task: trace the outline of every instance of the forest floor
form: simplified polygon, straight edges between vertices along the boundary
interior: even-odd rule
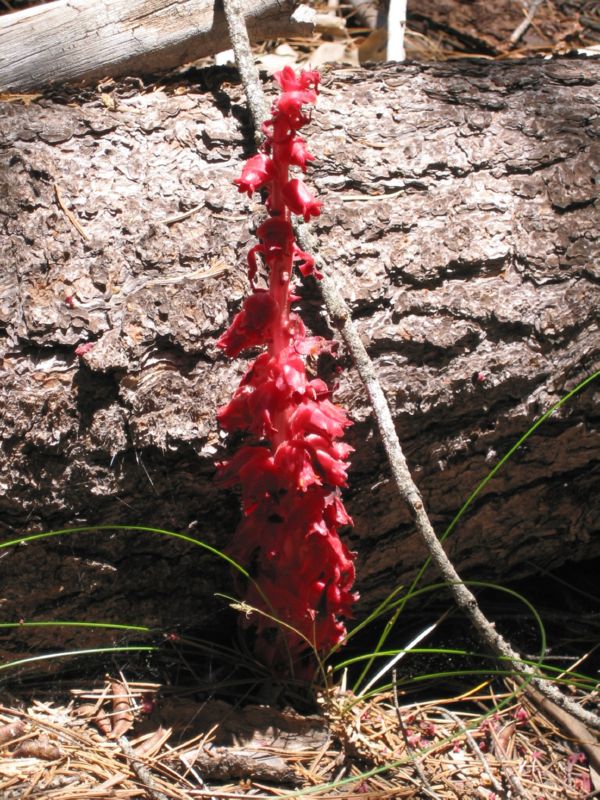
[[[508,676],[481,676],[458,688],[454,679],[416,699],[390,671],[385,689],[362,696],[345,687],[343,680],[317,692],[312,713],[300,713],[284,703],[262,704],[256,701],[222,699],[219,691],[201,693],[190,680],[178,681],[174,669],[154,682],[129,679],[116,667],[106,679],[79,677],[54,681],[51,674],[35,683],[7,685],[0,696],[0,795],[3,800],[43,797],[52,800],[149,797],[155,800],[196,798],[275,797],[279,796],[432,798],[459,800],[518,798],[525,800],[580,800],[600,795],[600,779],[582,745],[529,702]],[[485,15],[485,2],[456,3],[421,0],[417,11],[410,8],[406,41],[408,57],[424,61],[460,57],[509,58],[577,51],[600,52],[600,18],[597,2],[544,2],[536,6],[525,28],[516,36],[526,16],[520,3],[501,0]],[[288,64],[321,67],[328,63],[356,63],[381,59],[385,42],[380,29],[371,29],[351,11],[347,29],[335,35],[320,34],[309,40],[269,43],[256,50],[260,65],[270,71]],[[565,690],[589,709],[598,705],[598,694],[569,681],[569,671],[579,668],[577,660],[560,676]],[[3,13],[37,3],[3,0]],[[593,630],[581,653],[595,648]],[[587,752],[598,752],[591,733]],[[183,647],[179,653],[183,665],[187,658]]]
[[[329,798],[391,797],[412,800],[582,800],[600,795],[600,750],[593,732],[576,731],[545,713],[497,663],[478,654],[478,643],[468,625],[457,616],[447,618],[441,597],[434,606],[403,616],[385,649],[404,646],[440,616],[445,620],[402,660],[389,656],[376,660],[367,677],[387,666],[372,689],[356,680],[363,662],[352,661],[373,649],[373,633],[339,652],[323,676],[310,685],[288,680],[277,683],[267,670],[254,663],[242,644],[205,642],[184,631],[162,635],[155,652],[93,654],[38,663],[16,665],[0,694],[0,796],[2,800],[104,798],[263,798],[311,796]],[[597,711],[600,697],[597,686],[600,599],[595,594],[599,563],[566,565],[554,574],[508,586],[514,596],[504,600],[480,595],[487,612],[533,662],[541,640],[547,637],[544,671],[584,708]],[[525,593],[540,617],[524,612],[518,598]]]
[[[0,796],[5,800],[40,797],[56,800],[150,797],[155,800],[196,798],[275,797],[279,796],[432,798],[462,800],[513,798],[528,800],[579,800],[598,795],[598,777],[583,751],[563,731],[515,692],[515,685],[485,680],[465,695],[412,703],[392,690],[361,698],[340,690],[320,695],[320,713],[303,714],[266,705],[237,706],[218,699],[198,701],[188,689],[151,683],[126,683],[121,677],[72,689],[65,705],[40,693],[29,703],[0,708]],[[586,705],[598,699],[587,695]]]

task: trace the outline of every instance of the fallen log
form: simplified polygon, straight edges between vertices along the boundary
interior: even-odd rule
[[[230,48],[226,24],[221,5],[213,0],[120,0],[84,0],[74,3],[69,0],[57,0],[42,6],[0,17],[0,92],[25,92],[39,89],[49,85],[128,75],[156,74]],[[294,0],[245,0],[246,17],[251,38],[255,42],[271,38],[310,35],[313,31],[314,14],[307,6],[298,7]]]
[[[0,529],[5,540],[31,531],[79,525],[144,524],[183,532],[224,548],[239,516],[237,496],[217,490],[212,481],[215,459],[227,457],[226,443],[217,432],[214,409],[228,400],[246,363],[225,360],[214,345],[247,290],[243,264],[250,241],[248,210],[260,219],[264,211],[232,186],[248,146],[241,132],[244,99],[232,70],[203,70],[154,90],[119,83],[108,99],[94,92],[61,94],[32,103],[0,105],[0,178],[4,200],[0,220],[0,487]],[[600,63],[566,59],[511,64],[476,62],[334,71],[327,76],[309,134],[317,160],[310,173],[326,205],[315,225],[324,267],[337,277],[376,365],[414,474],[439,532],[472,490],[542,411],[600,366],[597,175],[600,156],[594,118]],[[184,619],[209,630],[221,608],[212,595],[229,584],[228,570],[196,548],[158,536],[127,531],[82,534],[7,549],[0,560],[2,619],[99,619],[169,627]],[[447,543],[454,562],[464,575],[503,581],[600,554],[598,388],[593,384],[544,425],[491,484]],[[397,583],[409,581],[426,556],[393,489],[361,384],[341,353],[344,369],[338,377],[333,363],[319,365],[326,378],[340,380],[336,398],[352,411],[354,456],[347,503],[356,525],[346,538],[358,553],[359,618]],[[86,645],[98,641],[98,632],[31,632],[10,634],[5,649]],[[315,287],[305,286],[301,299],[315,332],[331,337]]]

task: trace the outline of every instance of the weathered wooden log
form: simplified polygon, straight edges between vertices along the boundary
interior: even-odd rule
[[[230,47],[222,5],[214,0],[123,0],[84,0],[74,3],[69,0],[57,0],[42,6],[0,17],[0,91],[24,92],[55,84],[135,74],[155,74],[216,53]],[[270,38],[309,35],[313,32],[314,12],[306,6],[294,9],[298,5],[292,0],[246,0],[248,31],[253,42]]]
[[[186,533],[225,548],[239,515],[237,497],[213,486],[214,461],[227,455],[227,442],[218,433],[214,411],[230,397],[246,363],[227,361],[214,345],[247,290],[244,256],[252,241],[248,213],[261,220],[265,211],[231,185],[250,146],[243,133],[244,100],[233,71],[211,69],[152,91],[119,84],[111,95],[65,93],[27,105],[0,105],[0,443],[0,529],[4,540],[32,531],[93,524],[144,524]],[[596,109],[600,62],[567,59],[518,63],[471,62],[334,71],[328,75],[308,134],[317,160],[309,171],[326,205],[315,228],[325,269],[336,275],[373,357],[417,482],[440,533],[474,487],[539,414],[600,365],[598,200],[599,132]],[[600,554],[600,440],[597,384],[592,384],[547,422],[488,487],[446,545],[463,574],[502,581]],[[50,618],[129,621],[165,627],[192,620],[208,631],[220,607],[212,594],[231,585],[227,568],[197,548],[156,535],[106,532],[59,538],[0,551],[1,620]],[[356,524],[346,538],[358,554],[359,617],[398,582],[408,581],[426,556],[394,491],[363,390],[342,351],[342,373],[324,361],[318,369],[340,382],[335,397],[352,412],[354,456],[347,502]],[[97,632],[34,633],[29,629],[6,640],[13,650],[97,643]],[[301,305],[316,333],[332,336],[314,285],[303,287]]]

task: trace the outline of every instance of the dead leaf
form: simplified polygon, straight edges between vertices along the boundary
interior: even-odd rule
[[[27,728],[23,720],[16,720],[14,721],[0,726],[0,744],[7,744],[14,740],[19,738],[25,734]]]
[[[324,42],[311,54],[306,66],[310,69],[318,69],[325,64],[332,63],[338,63],[350,64],[358,66],[358,53],[355,47],[348,47],[346,42]]]
[[[141,741],[133,746],[136,756],[153,757],[160,749],[168,739],[172,733],[172,729],[166,729],[160,726],[156,730]]]
[[[28,94],[22,94],[4,93],[0,92],[0,102],[5,102],[9,103],[14,102],[20,102],[27,106],[28,106],[44,95],[36,93]]]
[[[296,66],[298,54],[293,48],[286,44],[282,44],[276,48],[274,53],[265,53],[256,59],[258,67],[264,69],[270,74],[281,70],[286,66]]]
[[[32,739],[22,742],[16,750],[12,754],[13,758],[36,758],[51,761],[57,760],[61,758],[62,754],[58,747],[50,742],[46,736],[42,735],[36,739]]]
[[[111,739],[117,739],[129,731],[133,725],[134,715],[131,706],[129,695],[124,685],[118,681],[112,680],[111,683],[113,714],[112,712],[112,729],[108,736]]]
[[[108,110],[113,111],[117,110],[117,103],[113,95],[104,92],[99,95],[103,104]]]
[[[387,30],[384,28],[379,28],[371,32],[367,37],[360,45],[358,50],[359,60],[361,64],[372,61],[386,61],[387,41]]]
[[[498,733],[497,738],[497,743],[500,748],[503,755],[506,755],[508,752],[508,745],[516,729],[516,722],[512,722],[507,725]]]

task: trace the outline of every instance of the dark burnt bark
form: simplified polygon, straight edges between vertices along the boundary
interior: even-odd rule
[[[228,71],[208,71],[148,92],[120,83],[110,98],[92,92],[0,107],[1,236],[0,297],[1,414],[0,525],[4,540],[26,532],[89,524],[143,524],[189,533],[216,547],[225,547],[238,517],[237,498],[213,485],[214,461],[228,453],[215,425],[215,408],[227,401],[245,365],[226,361],[214,345],[248,287],[242,263],[251,240],[247,208],[260,220],[263,208],[237,194],[232,184],[247,148],[242,92]],[[316,225],[323,265],[336,275],[376,364],[414,475],[440,533],[473,488],[539,414],[600,365],[597,183],[600,127],[596,104],[600,63],[589,59],[507,64],[461,63],[340,71],[328,75],[309,134],[318,161],[310,173],[326,205]],[[197,548],[150,534],[88,533],[2,550],[1,619],[84,619],[167,626],[183,621],[211,629],[222,606],[212,596],[232,585],[227,568]],[[594,385],[548,421],[491,484],[448,542],[449,553],[465,576],[503,580],[600,554],[600,443],[597,391]],[[340,380],[336,399],[349,407],[355,423],[350,436],[355,452],[348,501],[356,526],[347,538],[358,552],[360,615],[397,583],[413,575],[426,556],[392,487],[363,391],[343,351],[339,377],[332,363],[319,365],[328,378]],[[90,644],[97,634],[34,634],[29,630],[5,642],[13,650]],[[314,284],[302,288],[302,305],[315,332],[331,336]],[[59,204],[55,186],[84,231],[76,229]],[[196,212],[171,225],[163,220],[194,207]],[[88,341],[95,347],[79,358],[74,349]]]

